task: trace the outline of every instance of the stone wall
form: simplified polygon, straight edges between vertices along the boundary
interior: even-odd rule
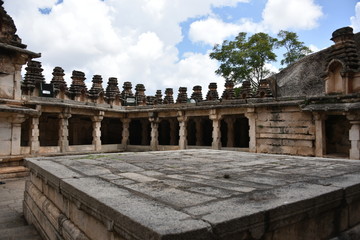
[[[312,114],[308,112],[301,112],[298,107],[270,107],[266,108],[258,108],[257,111],[256,128],[257,148],[257,152],[264,153],[286,154],[308,156],[314,156],[315,126],[313,119]]]

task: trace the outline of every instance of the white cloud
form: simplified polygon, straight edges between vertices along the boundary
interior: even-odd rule
[[[236,36],[239,32],[258,33],[256,32],[266,31],[262,23],[254,23],[251,19],[243,18],[238,21],[238,23],[229,23],[225,22],[218,18],[210,17],[204,20],[199,20],[194,22],[190,25],[189,36],[191,41],[196,42],[201,42],[212,46],[216,44],[221,44],[224,40]]]
[[[57,0],[5,0],[5,8],[13,18],[18,28],[18,34],[28,46],[29,50],[42,53],[42,58],[38,59],[43,63],[45,79],[50,82],[52,70],[56,66],[62,66],[66,73],[65,78],[70,85],[71,70],[79,70],[85,72],[87,85],[91,87],[91,80],[94,74],[102,74],[105,88],[108,77],[118,77],[120,88],[124,81],[132,81],[134,88],[137,83],[144,83],[148,95],[154,94],[157,89],[163,90],[167,87],[173,87],[176,94],[180,85],[188,88],[188,96],[191,96],[193,85],[202,85],[205,95],[209,82],[218,82],[220,92],[224,81],[214,73],[218,66],[216,61],[209,59],[208,54],[191,53],[180,59],[176,45],[181,42],[183,38],[180,23],[192,18],[213,15],[212,7],[235,6],[239,2],[245,2],[249,0],[204,0],[200,1],[186,0],[174,0],[170,1],[160,0],[108,0],[104,1],[96,0],[66,0],[56,6]],[[39,8],[48,8],[52,11],[46,15],[40,13]]]
[[[276,33],[280,30],[297,29],[304,29],[306,30],[314,28],[318,25],[318,21],[323,15],[321,6],[315,4],[313,0],[268,0],[262,14],[263,19],[259,22],[255,22],[251,19],[243,18],[239,19],[236,23],[227,23],[213,16],[206,19],[193,22],[190,27],[190,39],[194,42],[201,42],[206,44],[213,45],[216,43],[220,44],[224,40],[236,35],[240,32],[256,33],[259,32],[269,32]]]
[[[232,23],[224,23],[221,19],[211,18],[194,22],[190,25],[189,36],[192,42],[202,42],[210,45],[219,44],[225,39],[230,36],[234,36],[238,34],[240,30],[240,26]]]
[[[285,30],[290,28],[297,29],[311,29],[317,27],[317,22],[322,15],[323,15],[321,6],[315,4],[314,0],[301,0],[303,1],[295,0],[268,0],[268,1],[262,15],[264,24],[268,26],[271,31],[276,32],[280,30]]]
[[[351,23],[354,30],[354,32],[359,32],[360,30],[360,2],[358,2],[355,7],[355,16],[351,17]]]
[[[323,49],[321,49],[316,46],[312,44],[311,45],[310,43],[309,48],[312,52],[317,52],[321,50]]]
[[[278,73],[279,71],[279,69],[277,67],[270,63],[266,63],[265,66],[266,69],[270,70],[271,73]]]

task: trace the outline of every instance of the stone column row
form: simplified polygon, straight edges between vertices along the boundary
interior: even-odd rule
[[[160,121],[158,117],[154,115],[150,115],[148,120],[141,121],[143,132],[142,144],[150,143],[151,150],[158,150],[159,140],[158,141],[159,134],[158,130]],[[67,152],[69,148],[69,131],[68,133],[69,120],[72,116],[69,110],[66,110],[59,114],[59,139],[58,143],[61,152]],[[212,135],[212,149],[221,149],[221,123],[222,115],[217,113],[216,110],[211,110],[209,116],[212,121],[213,128]],[[92,131],[94,150],[99,152],[101,149],[101,123],[104,117],[104,112],[100,110],[97,114],[91,117],[92,123]],[[184,111],[179,111],[177,119],[179,123],[179,149],[187,149],[187,130],[188,118]],[[39,115],[31,119],[31,133],[30,138],[31,146],[31,154],[35,154],[39,152],[40,147],[39,138]],[[250,112],[245,115],[249,118],[250,128],[250,151],[256,151],[255,122],[254,114]],[[127,118],[120,119],[123,123],[122,138],[122,144],[126,150],[129,141],[129,131],[131,119]],[[228,128],[227,134],[228,138],[227,147],[234,147],[234,125],[235,119],[229,118],[225,118]],[[203,143],[203,128],[201,119],[195,119],[196,129],[196,145],[201,146]],[[175,145],[177,138],[176,132],[177,126],[175,119],[169,120],[170,126],[170,144]],[[147,139],[148,133],[148,122],[150,122],[151,127],[151,131],[150,135],[151,139]]]

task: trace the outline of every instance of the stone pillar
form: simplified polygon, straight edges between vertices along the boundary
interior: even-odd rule
[[[177,120],[178,118],[180,128],[179,133],[179,146],[180,150],[186,149],[187,147],[187,123],[188,119],[184,112],[179,111]]]
[[[142,132],[141,145],[148,145],[149,141],[149,134],[148,123],[149,123],[147,119],[141,119]]]
[[[194,118],[196,131],[196,146],[201,146],[205,145],[203,143],[203,132],[202,119],[200,118]]]
[[[59,120],[60,118],[59,125],[60,123],[59,130],[59,140],[58,144],[60,147],[60,152],[65,152],[68,150],[69,144],[68,135],[69,137],[68,123],[69,123],[68,121],[71,116],[71,114],[67,112],[66,112],[59,114]]]
[[[129,138],[129,128],[131,120],[132,119],[127,118],[123,118],[122,120],[121,118],[122,124],[122,140],[121,144],[123,145],[124,149],[125,151],[126,149],[128,144]]]
[[[92,135],[93,139],[92,143],[95,147],[95,151],[100,151],[101,149],[101,122],[103,119],[104,113],[103,111],[99,111],[98,115],[93,116],[91,117],[93,130]]]
[[[34,116],[31,120],[31,124],[30,129],[31,127],[30,144],[30,149],[31,149],[30,153],[33,155],[38,153],[40,149],[39,132],[39,117],[41,116]]]
[[[255,153],[257,152],[256,139],[256,122],[257,114],[255,113],[255,109],[251,108],[253,109],[248,109],[248,112],[244,115],[248,118],[250,130],[249,128],[249,135],[250,139],[249,144],[249,152],[253,152]]]
[[[325,125],[325,121],[327,117],[325,114],[319,113],[313,113],[314,118],[315,122],[315,156],[319,157],[323,157],[326,153],[326,144]]]
[[[354,114],[350,114],[346,117],[349,119],[351,126],[350,130],[349,131],[349,139],[351,143],[351,146],[349,156],[350,159],[360,160],[360,115]]]
[[[177,123],[176,119],[171,118],[169,119],[170,129],[170,145],[176,145],[177,135],[176,133],[177,129]]]
[[[21,72],[22,65],[15,65],[14,81],[14,85],[13,92],[14,100],[21,100],[21,81],[22,77]]]
[[[22,123],[26,120],[25,116],[21,114],[17,114],[17,115],[12,116],[10,121],[11,121],[12,126],[11,133],[11,152],[10,150],[11,155],[20,155],[21,153],[21,123]]]
[[[224,119],[227,125],[227,147],[234,147],[234,125],[235,119],[233,118],[228,118]]]
[[[150,115],[149,120],[151,124],[151,138],[150,142],[151,150],[156,151],[158,150],[159,141],[158,140],[159,135],[158,131],[159,123],[160,122],[158,117],[153,113],[151,113],[151,117]]]
[[[210,113],[209,117],[212,121],[213,122],[213,126],[212,139],[213,137],[212,148],[215,149],[221,149],[221,128],[220,130],[221,120],[222,116],[216,113],[216,110],[211,110]]]

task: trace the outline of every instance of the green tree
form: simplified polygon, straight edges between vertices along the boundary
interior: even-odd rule
[[[276,55],[273,51],[277,43],[277,39],[270,36],[264,33],[257,33],[247,38],[247,34],[243,32],[240,32],[233,42],[225,40],[222,45],[216,44],[210,54],[210,59],[217,59],[220,63],[220,67],[216,70],[216,74],[223,76],[225,79],[234,81],[236,83],[240,83],[245,80],[249,80],[255,90],[258,87],[259,81],[269,76],[270,70],[265,67],[265,64],[276,61]]]
[[[279,39],[277,43],[278,47],[285,47],[286,51],[287,52],[283,54],[284,57],[285,58],[281,60],[281,65],[289,65],[297,61],[303,57],[311,53],[312,52],[309,48],[305,46],[303,42],[299,41],[296,33],[287,31],[281,30],[278,34]]]

